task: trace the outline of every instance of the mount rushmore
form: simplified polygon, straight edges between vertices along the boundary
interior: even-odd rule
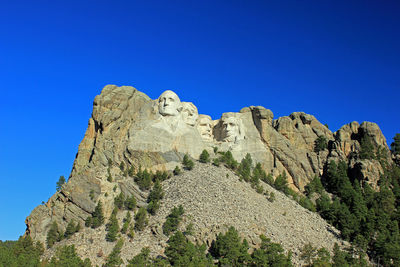
[[[360,138],[368,134],[375,147],[383,148],[385,157],[391,160],[385,138],[376,123],[366,122],[360,124],[355,122],[345,125],[337,131],[333,133],[313,116],[302,112],[295,112],[287,116],[274,119],[272,111],[260,106],[252,106],[243,108],[238,112],[223,113],[220,119],[214,120],[208,115],[199,114],[196,106],[190,102],[182,102],[174,92],[167,90],[154,100],[131,86],[106,85],[100,95],[96,96],[93,103],[93,111],[84,137],[79,147],[67,184],[44,204],[36,207],[26,219],[27,233],[34,239],[45,243],[47,231],[53,221],[57,221],[62,229],[71,219],[82,223],[94,211],[97,201],[102,201],[106,218],[111,214],[113,207],[113,187],[115,194],[122,192],[126,195],[135,195],[139,206],[145,205],[147,193],[139,189],[131,179],[127,179],[122,175],[119,165],[132,166],[136,169],[163,170],[171,171],[180,164],[185,153],[197,160],[203,150],[231,151],[234,158],[239,161],[249,153],[254,162],[261,163],[263,169],[274,177],[285,172],[288,178],[289,187],[301,193],[305,185],[317,175],[322,174],[329,160],[345,160],[359,175],[372,184],[376,183],[379,177],[380,163],[373,160],[361,160],[354,156],[354,152],[360,149]],[[328,148],[317,152],[314,151],[315,141],[322,135],[328,142]],[[111,184],[107,179],[107,175],[112,175],[115,181]],[[93,201],[88,200],[90,195]]]

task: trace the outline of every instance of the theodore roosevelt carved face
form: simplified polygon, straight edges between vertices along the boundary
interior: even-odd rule
[[[158,99],[158,105],[159,113],[164,116],[177,116],[180,112],[182,110],[182,106],[179,98],[173,91],[167,90],[166,91],[162,93]]]
[[[203,139],[210,140],[214,139],[213,138],[212,131],[212,121],[210,116],[206,115],[199,115],[197,128]]]

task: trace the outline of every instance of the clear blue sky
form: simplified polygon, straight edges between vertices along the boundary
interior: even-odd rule
[[[314,115],[334,131],[344,124],[354,121],[372,121],[378,123],[390,143],[394,134],[400,132],[399,106],[400,92],[400,1],[179,1],[16,1],[2,1],[0,13],[0,75],[1,79],[0,174],[0,240],[17,239],[25,230],[24,220],[35,206],[48,199],[55,191],[55,184],[60,175],[69,176],[75,155],[91,114],[93,100],[105,84],[131,85],[155,99],[163,90],[172,89],[184,100],[194,102],[201,112],[218,119],[223,112],[238,111],[244,106],[261,105],[272,110],[276,118],[297,111],[303,111]]]

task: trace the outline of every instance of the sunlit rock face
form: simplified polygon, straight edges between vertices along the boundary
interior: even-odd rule
[[[300,190],[316,175],[321,174],[327,161],[347,158],[352,152],[359,150],[359,141],[356,137],[361,133],[371,136],[375,144],[384,147],[385,141],[378,127],[370,123],[359,124],[353,123],[334,134],[313,116],[302,112],[297,112],[274,120],[272,111],[260,106],[245,107],[238,112],[229,112],[222,114],[221,118],[214,120],[209,116],[204,114],[199,115],[197,107],[191,102],[183,102],[175,92],[167,90],[154,100],[133,88],[127,86],[119,87],[112,85],[105,87],[100,95],[95,98],[93,115],[89,122],[88,131],[80,147],[74,166],[74,170],[86,168],[96,160],[106,166],[109,159],[113,161],[125,161],[136,166],[159,169],[170,169],[179,164],[182,156],[186,153],[196,159],[204,148],[210,151],[216,146],[220,152],[230,150],[239,162],[248,152],[252,157],[254,162],[260,162],[266,171],[276,176],[285,171],[292,187]],[[314,152],[314,142],[320,136],[324,136],[330,144],[329,151]]]
[[[238,112],[230,112],[222,114],[221,118],[214,120],[208,115],[199,115],[197,108],[193,103],[181,101],[178,95],[169,89],[154,100],[131,86],[107,85],[94,100],[92,116],[89,121],[87,130],[78,150],[68,182],[62,191],[51,197],[47,203],[36,208],[27,219],[27,232],[35,239],[45,243],[47,231],[53,221],[57,221],[61,229],[65,229],[68,222],[73,219],[83,225],[85,220],[94,209],[97,202],[102,200],[106,217],[110,216],[113,209],[113,198],[122,191],[127,195],[134,194],[140,205],[146,205],[146,193],[140,190],[131,177],[126,177],[119,167],[123,162],[125,166],[132,166],[136,169],[171,170],[180,165],[184,154],[188,154],[196,160],[204,149],[208,150],[213,158],[219,155],[212,152],[216,147],[218,151],[231,151],[236,160],[240,162],[247,154],[251,155],[254,164],[259,162],[267,173],[271,173],[275,177],[283,172],[287,174],[290,186],[295,190],[303,190],[305,185],[316,175],[320,175],[330,160],[348,160],[360,150],[360,137],[369,136],[374,146],[381,147],[379,151],[389,151],[384,138],[378,126],[372,123],[353,123],[333,133],[313,116],[299,111],[274,120],[272,111],[260,106],[245,107]],[[357,158],[352,158],[354,171],[373,182],[377,181],[376,174],[371,167],[370,162],[359,162]],[[320,136],[324,136],[329,144],[327,149],[318,153],[314,152],[314,142]],[[106,180],[110,173],[118,189],[113,191],[114,184]],[[92,191],[94,195],[94,201],[87,199]],[[108,198],[104,192],[110,192]]]
[[[187,125],[194,127],[195,126],[199,115],[198,112],[197,108],[193,103],[189,102],[183,102],[182,105],[183,106],[182,113],[183,119]]]

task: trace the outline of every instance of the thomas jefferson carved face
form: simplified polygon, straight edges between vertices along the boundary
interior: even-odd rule
[[[162,93],[158,99],[158,105],[159,113],[164,116],[177,116],[182,109],[182,106],[179,98],[173,91],[167,90],[166,91]]]
[[[241,139],[241,133],[240,124],[238,119],[234,117],[227,117],[222,119],[223,133],[223,139],[224,141],[233,142],[239,139]]]
[[[198,111],[196,107],[193,103],[187,102],[182,102],[182,108],[183,106],[182,112],[183,118],[186,124],[191,125],[189,126],[194,126],[198,117]]]
[[[198,124],[197,128],[203,138],[207,140],[211,140],[213,139],[212,134],[212,121],[210,116],[206,115],[199,115]]]

